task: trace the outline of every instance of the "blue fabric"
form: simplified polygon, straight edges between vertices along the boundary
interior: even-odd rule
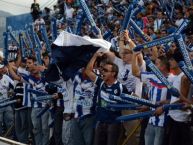
[[[64,46],[58,46],[54,44],[52,44],[52,57],[56,63],[51,65],[50,66],[47,71],[45,75],[45,77],[48,82],[51,81],[55,81],[60,78],[59,77],[58,74],[58,70],[55,64],[57,64],[57,65],[62,73],[63,74],[61,74],[64,80],[65,81],[66,81],[71,78],[74,78],[75,75],[78,70],[83,67],[86,67],[87,64],[92,57],[93,55],[99,48],[91,45],[73,46],[66,47]],[[57,78],[56,79],[56,80],[53,79]]]

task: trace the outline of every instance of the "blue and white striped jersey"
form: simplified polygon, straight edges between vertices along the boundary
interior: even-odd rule
[[[98,94],[99,102],[98,102],[101,107],[106,107],[107,103],[117,103],[117,102],[109,98],[111,97],[108,96],[112,95],[119,96],[124,92],[128,93],[126,92],[128,92],[126,88],[121,83],[117,81],[115,81],[113,85],[109,86],[105,84],[103,80],[99,77],[97,77],[95,81],[96,85],[99,86],[99,92]]]
[[[74,102],[73,104],[75,112],[75,117],[81,117],[85,115],[91,114],[95,113],[93,111],[93,101],[94,95],[95,85],[91,80],[85,79],[84,79],[82,74],[82,70],[79,70],[75,77],[74,82]]]
[[[109,86],[105,84],[103,80],[99,77],[97,77],[95,81],[96,84],[98,88],[99,86],[98,93],[98,102],[97,102],[99,107],[97,107],[96,118],[96,120],[103,122],[107,122],[112,123],[115,119],[117,117],[121,115],[121,111],[113,110],[106,108],[107,104],[112,103],[117,103],[117,102],[111,99],[110,96],[111,95],[119,96],[123,93],[128,93],[127,89],[121,83],[117,81],[115,81],[113,85]]]
[[[170,99],[171,97],[170,93],[169,93],[167,88],[153,73],[149,72],[142,72],[141,75],[141,81],[147,83],[147,84],[149,87],[149,93],[148,91],[149,100],[153,102],[154,103],[161,101]],[[163,113],[162,115],[158,116],[156,116],[150,117],[149,122],[149,124],[151,124],[155,126],[163,127],[167,118],[167,113]],[[171,84],[173,81],[173,75],[169,75],[167,78],[167,79]],[[154,110],[154,108],[151,108],[151,110]]]
[[[23,75],[22,77],[24,83],[25,81],[24,94],[25,95],[23,101],[23,105],[26,106],[30,107],[37,108],[45,107],[46,103],[41,102],[31,101],[31,98],[35,98],[39,97],[35,94],[30,93],[26,90],[29,89],[31,89],[41,91],[45,91],[45,82],[41,79],[35,79],[33,76],[29,75]]]

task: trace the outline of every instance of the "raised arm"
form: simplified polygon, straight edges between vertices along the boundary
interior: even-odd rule
[[[132,48],[136,47],[135,43],[132,41],[128,34],[128,32],[126,29],[124,32],[120,34],[119,44],[120,50],[127,49],[128,49],[128,46],[130,49],[134,49]]]
[[[140,72],[141,74],[140,67],[138,57],[138,55],[143,55],[139,52],[135,53],[133,53],[132,62],[132,74],[135,76],[140,78]]]
[[[17,59],[15,63],[16,67],[19,67],[20,64],[22,59],[21,54],[21,50],[19,48],[18,52]]]
[[[13,78],[14,80],[21,81],[21,77],[15,73],[15,72],[10,64],[8,64],[8,67],[7,65],[9,72]]]
[[[188,99],[188,96],[190,88],[190,84],[191,84],[187,77],[185,76],[184,75],[181,79],[181,86],[180,91],[181,97],[180,95],[180,100],[189,104],[192,104],[193,102],[192,101]]]
[[[130,37],[129,38],[128,32],[126,29],[124,32],[120,34],[120,39],[119,43],[120,51],[124,51],[122,50],[127,49],[133,50],[136,46],[136,45]],[[143,58],[142,53],[141,53],[137,55],[138,63],[138,64],[140,67],[143,63]]]
[[[97,56],[98,57],[103,55],[100,53],[95,53],[94,55],[88,64],[87,64],[85,72],[88,77],[93,81],[97,80],[96,79],[96,75],[93,71],[94,64],[96,60]]]

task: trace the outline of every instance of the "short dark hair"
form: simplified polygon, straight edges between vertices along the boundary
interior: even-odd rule
[[[44,58],[45,57],[49,57],[50,58],[49,52],[45,51],[47,52],[42,53],[42,57]]]
[[[167,70],[169,71],[170,69],[170,64],[167,57],[165,56],[159,56],[158,58],[161,62],[161,63],[165,65]]]
[[[37,59],[33,56],[28,56],[27,59],[31,59],[34,63],[36,60]]]
[[[111,61],[106,61],[107,66],[108,65],[111,65],[112,67],[112,72],[116,72],[115,73],[114,77],[117,78],[119,71],[119,69],[117,65]]]
[[[106,54],[104,54],[100,57],[97,57],[95,63],[97,67],[100,67],[101,62],[102,63],[106,63],[106,62],[108,59]]]

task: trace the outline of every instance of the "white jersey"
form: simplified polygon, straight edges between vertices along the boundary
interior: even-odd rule
[[[189,116],[191,112],[187,110],[188,111],[178,110],[170,110],[169,112],[169,116],[176,121],[182,122],[186,122],[189,121]],[[182,72],[178,75],[176,75],[174,80],[173,85],[174,86],[180,91],[181,87],[181,80],[184,75],[184,73]],[[172,104],[173,103],[179,100],[179,98],[172,96],[171,99],[170,103]]]
[[[61,93],[63,94],[64,106],[64,112],[62,113],[73,113],[76,111],[74,110],[73,109],[73,92],[74,86],[72,81],[70,78],[68,81],[64,81],[62,78],[61,83],[62,89],[66,91],[62,91],[66,93]]]
[[[154,103],[158,102],[163,100],[170,99],[170,95],[169,95],[167,87],[152,73],[146,72],[142,72],[141,75],[141,80],[146,83],[150,86],[148,94],[149,100],[153,102]],[[150,124],[154,126],[156,126],[163,127],[165,125],[166,115],[168,114],[164,113],[162,115],[158,116],[156,116],[150,117],[149,121],[149,125]],[[171,84],[173,81],[174,76],[173,75],[169,75],[167,79]],[[151,110],[156,110],[153,108],[151,108]]]
[[[139,78],[136,77],[132,75],[132,68],[131,64],[126,64],[119,58],[115,57],[114,63],[119,66],[118,80],[119,82],[126,86],[127,90],[130,92],[136,92],[134,93],[141,97],[142,88],[142,84]],[[140,69],[142,70],[140,71],[145,71],[145,63],[143,63],[143,64]]]
[[[8,98],[8,91],[12,85],[13,88],[14,82],[9,76],[5,75],[3,75],[1,80],[0,81],[0,99],[4,99]]]

